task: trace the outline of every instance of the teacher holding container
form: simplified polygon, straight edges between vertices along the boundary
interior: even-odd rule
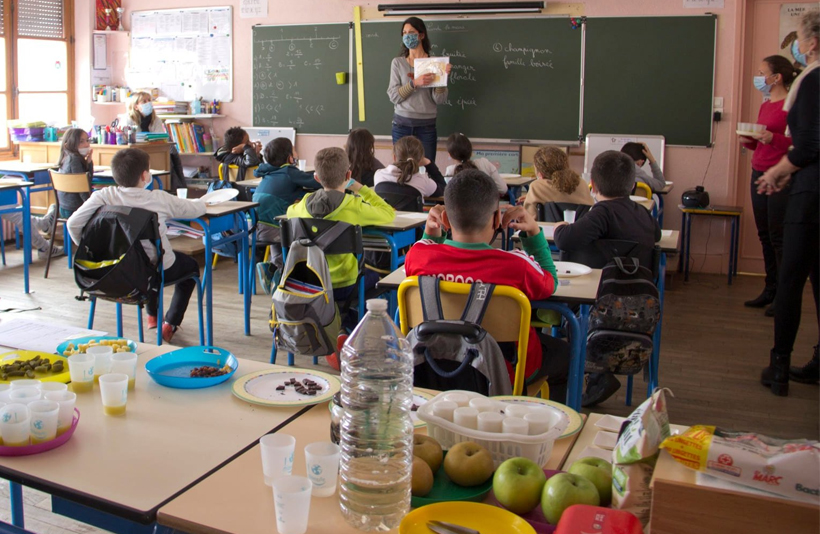
[[[422,142],[425,157],[434,162],[436,154],[437,136],[436,124],[437,106],[446,102],[448,91],[446,85],[442,85],[443,78],[451,71],[450,63],[418,61],[429,58],[430,42],[424,22],[415,16],[406,19],[402,25],[402,45],[399,56],[392,60],[389,86],[387,92],[391,102],[395,105],[392,126],[392,138],[394,143],[399,139],[406,136],[415,136]]]

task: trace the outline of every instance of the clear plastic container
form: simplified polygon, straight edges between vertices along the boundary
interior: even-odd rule
[[[346,342],[341,354],[342,383],[341,400],[343,411],[341,424],[340,503],[342,514],[349,524],[362,531],[387,531],[398,527],[410,508],[413,423],[410,414],[412,402],[413,362],[409,346],[406,340],[387,314],[387,301],[375,299],[367,301],[367,313]]]

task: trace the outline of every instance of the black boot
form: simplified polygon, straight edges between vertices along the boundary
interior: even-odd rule
[[[768,306],[764,312],[764,316],[769,317],[774,317],[775,315],[775,304],[773,303],[769,305]]]
[[[756,298],[745,302],[744,306],[748,307],[757,308],[762,308],[774,302],[775,294],[774,288],[766,287],[760,295]]]
[[[790,379],[796,382],[808,384],[816,384],[820,383],[820,361],[818,361],[818,345],[815,345],[812,359],[802,367],[790,367],[789,372]]]
[[[771,388],[772,393],[778,396],[788,396],[788,391],[789,371],[790,355],[783,355],[770,351],[770,365],[761,372],[761,384],[767,387]]]

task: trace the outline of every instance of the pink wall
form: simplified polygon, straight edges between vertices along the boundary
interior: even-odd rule
[[[715,95],[724,97],[724,119],[717,127],[714,146],[710,149],[700,148],[671,148],[667,150],[665,168],[668,179],[675,182],[675,190],[668,198],[665,228],[679,228],[680,214],[676,207],[682,191],[704,182],[714,204],[736,204],[738,191],[735,174],[736,142],[733,125],[737,120],[738,100],[736,96],[741,70],[735,58],[739,57],[743,0],[725,0],[725,8],[713,11],[719,15]],[[126,9],[125,21],[129,20],[130,9],[135,6],[140,10],[191,7],[229,5],[234,6],[234,101],[223,105],[223,111],[228,117],[216,123],[218,131],[235,124],[251,125],[252,116],[249,83],[251,76],[251,27],[255,24],[277,24],[315,22],[335,22],[352,20],[353,7],[359,4],[370,11],[380,2],[364,2],[353,0],[269,0],[269,19],[241,19],[238,15],[239,0],[202,0],[171,3],[159,0],[124,1]],[[77,40],[76,110],[79,117],[94,115],[99,121],[112,119],[118,110],[91,105],[90,86],[90,52],[93,2],[77,2],[75,9],[75,29]],[[722,221],[705,219],[694,223],[692,247],[695,269],[713,272],[726,269],[728,264],[728,227]],[[683,9],[681,0],[592,0],[581,3],[587,16],[611,16],[696,15],[707,10]],[[301,157],[310,160],[319,149],[332,145],[343,146],[344,137],[299,135],[297,147]],[[389,145],[378,143],[378,156],[384,161],[390,161]],[[582,166],[581,157],[572,160]],[[438,163],[446,159],[443,153]]]

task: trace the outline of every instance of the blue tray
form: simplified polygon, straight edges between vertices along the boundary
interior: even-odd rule
[[[160,385],[174,388],[187,389],[193,389],[209,387],[225,382],[235,373],[238,367],[238,362],[235,356],[226,350],[221,348],[208,346],[196,346],[179,349],[159,356],[152,359],[145,364],[145,368],[151,378]],[[221,376],[204,378],[190,378],[190,372],[193,368],[207,365],[220,368],[226,365],[230,366],[231,371]]]
[[[69,344],[73,344],[75,348],[80,344],[86,344],[92,340],[100,341],[103,340],[113,340],[126,339],[131,350],[131,352],[136,353],[137,349],[137,344],[133,341],[128,339],[115,336],[88,336],[76,338],[64,341],[55,349],[55,353],[63,356],[63,352],[66,350]]]

